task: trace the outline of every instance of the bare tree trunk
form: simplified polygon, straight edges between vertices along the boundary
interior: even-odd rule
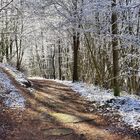
[[[58,45],[58,56],[59,54],[58,59],[58,63],[59,69],[58,67],[59,71],[58,69],[59,76],[59,80],[61,80],[62,76],[61,66],[62,64],[61,59],[62,61],[61,51],[61,47],[60,43],[61,43],[59,38]]]
[[[53,78],[56,79],[56,75],[55,64],[55,46],[54,44],[54,49],[52,53],[53,53],[52,56],[52,62],[53,74]]]
[[[118,55],[118,47],[117,49],[118,45],[118,41],[117,36],[116,36],[118,32],[117,21],[117,16],[116,11],[112,11],[112,43],[113,59],[113,71],[114,87],[114,95],[116,96],[120,96],[119,80],[118,79],[119,74],[119,70]],[[115,9],[116,7],[116,0],[111,1],[113,2],[112,5],[112,9]]]
[[[79,42],[79,37],[77,37],[76,32],[74,32],[73,39],[73,82],[75,82],[79,80],[78,75],[78,56]]]
[[[1,41],[0,46],[1,44],[0,51],[0,62],[2,63],[4,58],[5,52],[4,39],[4,34],[2,32],[1,37]]]
[[[73,32],[73,82],[75,82],[79,80],[78,73],[78,57],[80,42],[80,33],[77,31],[76,31],[75,27],[80,28],[80,23],[81,17],[78,17],[78,11],[77,13],[78,7],[77,8],[78,4],[78,0],[73,0],[73,4],[74,16],[75,21],[73,22],[75,22],[74,25],[73,29],[74,27]],[[78,24],[77,22],[78,20]]]

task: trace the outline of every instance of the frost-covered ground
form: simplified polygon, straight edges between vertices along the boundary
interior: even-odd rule
[[[17,88],[11,84],[11,81],[5,73],[0,69],[0,83],[2,87],[0,97],[2,98],[3,102],[7,107],[14,108],[24,108],[25,106],[25,101],[24,97],[20,94],[19,90],[15,89]]]
[[[115,114],[116,110],[118,115],[118,112],[121,117],[121,120],[134,129],[140,129],[140,97],[135,95],[129,95],[128,93],[124,92],[122,92],[120,97],[115,97],[112,90],[101,89],[100,87],[95,86],[91,84],[82,83],[82,82],[73,83],[70,81],[66,81],[54,80],[57,82],[61,83],[70,87],[79,94],[84,97],[88,100],[97,104],[95,105],[101,106],[99,107],[105,106],[107,110],[111,110],[110,109],[114,111]],[[33,77],[29,79],[35,79],[46,80],[43,78],[37,77]],[[92,109],[91,110],[92,112]]]
[[[58,82],[66,85],[71,87],[71,88],[82,96],[84,96],[87,100],[94,101],[101,106],[109,104],[108,105],[111,107],[115,110],[117,110],[122,117],[122,120],[127,124],[133,128],[136,129],[140,129],[140,97],[132,95],[126,94],[128,93],[123,92],[120,97],[116,97],[114,96],[112,91],[110,90],[108,90],[102,89],[91,84],[79,83],[73,83],[69,81],[63,81],[55,80]]]
[[[19,71],[17,70],[13,67],[7,64],[4,64],[0,63],[0,67],[4,68],[8,73],[12,75],[12,76],[20,85],[25,86],[30,86],[30,84],[28,80],[27,80],[25,75]]]

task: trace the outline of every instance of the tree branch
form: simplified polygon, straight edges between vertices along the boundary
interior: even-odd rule
[[[13,0],[12,0],[0,9],[0,12],[3,10],[13,2]]]

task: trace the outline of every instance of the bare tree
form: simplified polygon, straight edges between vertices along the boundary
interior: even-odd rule
[[[118,32],[117,21],[116,4],[116,0],[113,0],[112,3],[112,20],[111,18],[112,22],[112,49],[113,53],[112,51],[113,55],[113,71],[114,87],[114,94],[115,96],[119,96],[120,95],[119,82],[118,77],[119,79],[119,68],[118,53],[118,43],[117,36]]]

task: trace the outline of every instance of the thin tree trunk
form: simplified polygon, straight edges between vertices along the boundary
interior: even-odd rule
[[[118,56],[118,50],[117,46],[118,48],[118,43],[117,36],[116,36],[118,32],[117,21],[117,16],[116,11],[112,11],[112,43],[113,59],[113,71],[114,87],[114,95],[116,96],[120,96],[119,79],[118,81],[119,71]],[[112,7],[112,9],[115,9],[116,7],[116,0],[113,0]]]
[[[73,39],[73,82],[75,82],[79,80],[78,75],[78,55],[79,43],[79,39],[76,35],[76,32],[74,32]]]
[[[53,79],[55,80],[56,79],[56,75],[54,74],[56,74],[55,65],[55,46],[54,44],[54,49],[52,53],[53,53],[52,56],[52,62],[53,74]]]
[[[61,58],[62,60],[61,55],[61,50],[60,39],[58,42],[58,56],[59,54],[58,59],[59,71],[58,69],[59,73],[59,80],[61,80],[62,76],[61,67],[62,63],[61,65]]]
[[[73,29],[74,27],[73,32],[73,82],[75,82],[79,80],[78,71],[78,57],[80,42],[80,34],[77,30],[76,32],[75,26],[76,27],[80,29],[81,26],[80,23],[81,18],[80,17],[78,18],[78,12],[77,14],[78,7],[77,9],[78,4],[78,0],[73,0],[73,6],[74,14],[75,22],[74,20],[74,25]],[[77,22],[78,19],[78,23]]]

